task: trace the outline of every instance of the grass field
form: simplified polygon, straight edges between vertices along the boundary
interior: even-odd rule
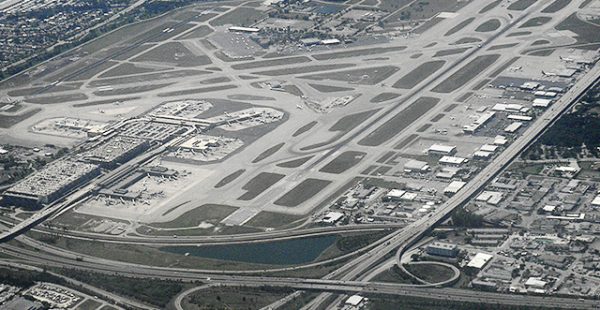
[[[415,276],[421,279],[430,283],[438,283],[450,279],[455,273],[449,268],[444,266],[433,264],[410,264],[405,266],[406,269]]]
[[[297,168],[301,166],[307,162],[315,156],[313,155],[311,156],[309,156],[293,160],[287,161],[276,165],[279,167],[286,168]]]
[[[429,123],[427,123],[423,125],[416,130],[417,133],[421,133],[426,131],[433,125]],[[380,172],[382,171],[376,171],[376,175],[378,173],[383,174],[388,171],[386,171],[383,173]]]
[[[552,20],[552,17],[540,16],[539,17],[535,17],[530,19],[521,25],[519,28],[527,28],[540,26],[545,24]]]
[[[516,1],[511,3],[507,8],[509,10],[522,11],[528,8],[536,2],[538,0],[518,0]]]
[[[360,49],[356,50],[327,53],[313,55],[314,58],[318,60],[329,60],[343,58],[373,55],[399,51],[406,49],[406,47],[388,47],[384,48],[380,47],[381,48],[376,48]]]
[[[196,88],[178,91],[176,91],[160,93],[156,96],[160,97],[164,97],[179,96],[186,95],[199,94],[211,92],[220,91],[230,89],[234,89],[238,87],[235,85],[218,85],[220,86],[215,86]]]
[[[511,33],[506,36],[509,37],[515,37],[529,35],[532,33],[529,31],[519,31],[517,32]]]
[[[228,99],[237,100],[241,100],[260,101],[275,101],[276,99],[272,97],[261,96],[242,94],[235,94],[231,95],[226,96]],[[227,78],[224,78],[228,81],[231,81]]]
[[[464,20],[449,30],[443,35],[445,36],[449,36],[461,30],[468,25],[474,21],[475,19],[476,18],[472,17]]]
[[[66,102],[85,100],[88,99],[88,96],[82,93],[69,93],[71,94],[57,95],[53,96],[49,96],[33,97],[24,99],[25,102],[33,103],[38,104],[56,104]]]
[[[100,62],[96,60],[89,60],[85,61],[79,61],[75,62],[69,66],[62,70],[43,79],[49,82],[53,82],[58,80],[71,81],[76,81],[80,80],[83,81],[88,80],[103,71],[115,66],[118,63],[114,61],[106,61]]]
[[[541,12],[544,13],[553,13],[557,12],[565,7],[570,3],[571,3],[571,0],[556,0],[544,8]]]
[[[97,91],[93,92],[94,95],[99,96],[113,96],[122,95],[133,94],[155,90],[166,87],[174,83],[163,83],[161,84],[152,84],[135,86],[129,87],[119,88],[111,90],[107,90]]]
[[[244,225],[246,226],[264,228],[281,228],[289,225],[303,218],[302,216],[264,211],[261,211]]]
[[[100,302],[90,299],[88,299],[78,305],[77,304],[77,309],[80,310],[94,310],[98,308],[101,304]]]
[[[298,136],[308,131],[314,127],[317,123],[316,121],[313,121],[301,127],[292,134],[293,138],[294,137]]]
[[[246,171],[245,169],[241,169],[239,170],[238,170],[225,177],[221,180],[213,187],[218,188],[219,188],[224,186],[228,184],[239,177],[240,176]]]
[[[431,61],[423,63],[405,75],[401,78],[395,83],[393,84],[393,88],[410,89],[417,85],[426,79],[442,67],[447,61],[441,60],[437,61]]]
[[[440,99],[431,97],[421,97],[414,101],[410,106],[399,112],[395,116],[373,131],[365,138],[359,141],[359,145],[370,146],[378,146],[390,140],[404,129],[409,126],[420,117],[439,103]]]
[[[219,222],[237,209],[238,208],[224,205],[206,204],[188,211],[171,221],[167,222],[161,222],[151,223],[150,226],[158,228],[174,228],[195,227],[199,225],[203,222],[209,222],[215,224]]]
[[[183,308],[188,310],[225,309],[260,309],[292,293],[293,289],[276,288],[232,287],[224,287],[216,286],[195,292],[185,297],[182,302]]]
[[[482,14],[487,12],[493,9],[497,6],[503,1],[501,0],[496,0],[487,5],[479,11],[479,14]]]
[[[400,94],[388,92],[384,92],[377,95],[370,100],[371,103],[379,103],[394,99],[400,96]]]
[[[495,45],[488,48],[489,51],[496,50],[504,49],[514,47],[518,45],[520,43],[516,42],[515,43],[511,43]]]
[[[300,77],[303,78],[317,80],[328,80],[343,81],[351,83],[369,85],[374,85],[382,82],[398,71],[400,68],[393,66],[387,66],[383,67],[375,67],[359,69],[341,71],[329,73],[324,73]]]
[[[574,13],[568,17],[557,25],[555,28],[558,30],[569,30],[577,34],[577,44],[591,43],[600,42],[600,36],[597,34],[600,33],[600,25],[596,25],[592,23],[585,22],[578,18],[576,13]]]
[[[52,86],[51,88],[41,87],[34,87],[26,88],[11,90],[7,92],[8,95],[13,97],[22,96],[28,96],[33,95],[41,91],[45,93],[50,93],[67,91],[76,90],[81,87],[83,83],[72,83],[70,84],[64,84]]]
[[[413,283],[412,278],[402,272],[397,266],[394,266],[389,269],[379,274],[372,279],[372,282],[376,282],[397,283],[402,283],[409,284]]]
[[[464,37],[466,38],[462,38],[452,43],[451,45],[458,45],[472,43],[481,42],[481,39],[477,38],[469,37]]]
[[[134,46],[127,46],[119,49],[129,48],[127,49],[129,50],[121,52],[116,55],[112,56],[112,58],[110,59],[117,60],[124,60],[128,59],[153,47],[157,45],[153,43],[148,43],[150,44],[144,44],[133,47]]]
[[[212,63],[209,57],[205,55],[196,55],[193,53],[180,42],[167,42],[133,59],[133,61],[140,62],[151,62],[171,64],[180,67],[191,67],[207,65]]]
[[[491,54],[487,55],[483,55],[477,57],[469,63],[464,66],[445,80],[432,89],[432,91],[440,93],[449,93],[454,91],[467,83],[484,70],[493,64],[500,56],[499,54]]]
[[[243,63],[239,64],[235,64],[231,66],[233,69],[240,70],[252,69],[268,67],[277,66],[297,64],[311,62],[310,58],[303,56],[295,56],[297,57],[280,58],[272,60],[266,60],[250,62]]]
[[[477,32],[489,32],[497,30],[501,25],[501,22],[497,19],[491,19],[487,21],[478,26],[475,30]]]
[[[551,43],[550,41],[543,39],[539,40],[537,40],[532,43],[531,46],[545,45]]]
[[[430,121],[434,123],[439,121],[440,120],[447,115],[443,114],[445,113],[440,113],[438,114],[431,119]]]
[[[298,206],[303,203],[317,194],[321,191],[331,183],[331,181],[318,179],[308,178],[303,181],[295,187],[286,193],[274,202],[274,204],[282,206],[290,207],[294,207]]]
[[[286,175],[274,173],[262,172],[250,180],[241,188],[248,191],[238,198],[238,200],[248,201],[253,199],[265,191],[273,185],[278,182],[286,176]]]
[[[252,8],[246,7],[239,7],[231,11],[226,13],[208,22],[213,26],[221,26],[229,24],[239,26],[250,26],[263,17],[263,12]]]
[[[355,89],[353,88],[343,87],[330,85],[316,84],[309,84],[309,86],[322,93],[340,92],[343,91],[351,91]]]
[[[318,171],[327,173],[338,174],[342,173],[358,164],[364,157],[367,154],[363,152],[348,151],[341,154],[334,159]]]
[[[167,79],[171,79],[189,77],[193,76],[207,74],[212,73],[208,71],[196,70],[175,70],[177,71],[172,71],[160,73],[153,73],[133,76],[114,78],[103,79],[91,81],[89,85],[93,87],[107,86],[127,84],[132,83],[137,83],[148,82],[158,80],[163,81]]]
[[[108,104],[113,104],[118,102],[120,103],[128,101],[140,99],[142,97],[138,97],[132,96],[134,97],[125,97],[113,99],[101,100],[92,101],[88,101],[84,103],[73,104],[73,107],[83,107]]]
[[[170,68],[159,68],[155,67],[141,66],[130,63],[123,63],[101,74],[98,78],[108,78],[129,75],[147,73],[159,71],[164,70]]]
[[[373,109],[375,110],[370,110],[353,114],[347,115],[338,120],[328,131],[336,131],[347,132],[364,122],[373,115],[381,109]]]
[[[416,138],[420,136],[417,134],[411,134],[396,145],[395,144],[394,149],[399,150],[400,150],[407,146],[416,139]]]
[[[274,154],[284,146],[285,144],[286,143],[282,142],[266,150],[262,153],[257,156],[252,162],[253,163],[257,163],[269,157]]]
[[[214,32],[211,28],[205,25],[202,25],[197,28],[177,38],[179,40],[195,39],[199,39],[205,37],[210,34]]]
[[[298,67],[286,68],[277,69],[255,72],[253,74],[272,76],[291,75],[322,71],[326,71],[331,70],[347,68],[355,66],[355,64],[331,64],[329,65],[314,65]]]
[[[461,54],[471,48],[469,47],[465,47],[467,48],[457,48],[441,50],[437,51],[433,56],[434,57],[442,57],[452,55]]]

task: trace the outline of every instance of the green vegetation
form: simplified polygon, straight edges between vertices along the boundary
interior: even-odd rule
[[[239,286],[240,287],[212,287],[197,291],[185,297],[182,302],[183,308],[192,310],[201,309],[260,309],[292,293],[295,290],[288,288],[281,288],[264,286],[256,288]]]
[[[0,270],[0,283],[7,284],[20,287],[28,287],[33,285],[37,282],[47,282],[59,284],[64,284],[65,282],[63,279],[46,272],[41,272],[25,270],[19,270],[1,267]]]
[[[261,211],[255,216],[246,223],[245,226],[258,227],[281,228],[285,227],[303,218],[303,216],[281,213],[271,212],[265,211]]]
[[[219,222],[237,209],[236,207],[228,206],[224,205],[206,204],[188,211],[172,221],[166,222],[158,222],[150,224],[150,226],[158,228],[175,228],[196,227],[203,222],[209,222],[217,225]]]
[[[511,306],[496,304],[474,303],[459,301],[451,301],[447,299],[429,299],[417,297],[403,297],[401,298],[382,295],[366,295],[369,299],[369,309],[374,310],[390,310],[394,309],[411,310],[420,310],[424,309],[431,310],[532,310],[537,308],[522,306]]]
[[[387,270],[381,273],[374,277],[371,281],[374,282],[399,283],[410,284],[417,284],[415,280],[411,277],[405,274],[398,266],[394,265],[394,266]]]
[[[94,310],[101,306],[101,303],[97,301],[91,299],[87,299],[86,301],[82,303],[77,306],[77,310]]]
[[[419,278],[430,283],[437,283],[445,281],[450,279],[455,273],[449,268],[441,265],[433,264],[409,264],[404,266],[410,273]]]
[[[115,276],[81,271],[70,269],[61,269],[57,272],[69,277],[112,292],[122,295],[128,296],[164,308],[174,296],[186,287],[182,284],[174,281],[154,279],[139,279],[119,276]]]
[[[463,208],[457,208],[451,215],[453,226],[471,228],[477,227],[481,227],[483,224],[483,217],[479,215],[474,214],[468,211]]]
[[[545,158],[556,158],[559,156],[565,158],[578,158],[584,149],[590,154],[595,157],[600,157],[600,86],[597,86],[586,93],[580,104],[575,107],[572,112],[562,116],[533,144],[520,156],[523,158],[534,160]]]

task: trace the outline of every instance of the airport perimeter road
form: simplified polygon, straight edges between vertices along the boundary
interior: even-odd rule
[[[71,239],[90,241],[121,244],[156,245],[196,245],[250,243],[266,242],[264,240],[276,241],[308,237],[346,233],[365,232],[375,232],[387,230],[395,230],[406,226],[406,224],[389,223],[391,224],[369,224],[338,226],[319,227],[300,229],[295,228],[282,230],[252,233],[231,235],[186,236],[178,236],[176,239],[171,236],[112,236],[103,234],[72,231],[57,231],[38,227],[31,230],[35,232],[49,234]]]

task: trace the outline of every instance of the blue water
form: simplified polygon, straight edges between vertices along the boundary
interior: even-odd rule
[[[226,245],[204,246],[199,247],[193,246],[174,246],[161,248],[162,251],[178,254],[182,254],[189,253],[190,256],[194,256],[213,259],[273,265],[293,265],[307,263],[314,261],[321,253],[336,241],[336,235],[326,235],[317,237],[293,239],[288,240],[260,243],[253,243]]]

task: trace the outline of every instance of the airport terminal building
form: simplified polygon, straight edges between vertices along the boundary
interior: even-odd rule
[[[46,204],[52,203],[60,198],[83,182],[87,181],[98,175],[100,172],[99,166],[94,164],[81,162],[68,159],[60,159],[48,165],[12,186],[4,193],[2,203],[5,205],[13,205],[35,209],[39,208]]]

